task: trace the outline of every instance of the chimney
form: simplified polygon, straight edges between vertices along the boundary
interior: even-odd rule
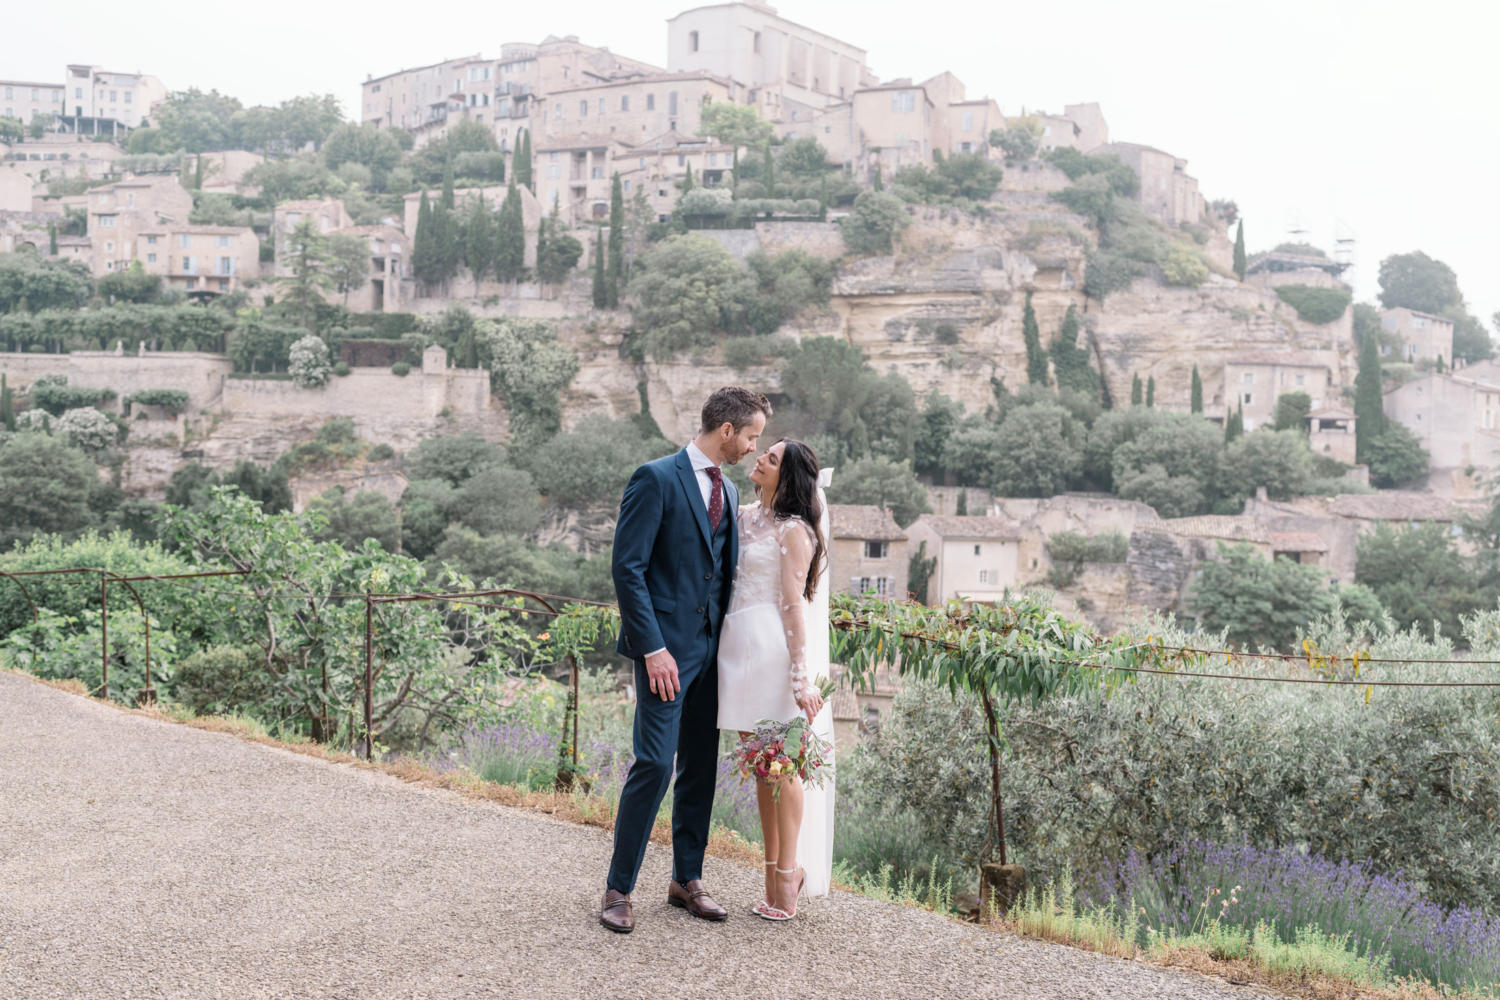
[[[1258,486],[1256,490],[1256,500],[1259,502],[1267,502],[1268,500],[1267,488],[1264,486]]]

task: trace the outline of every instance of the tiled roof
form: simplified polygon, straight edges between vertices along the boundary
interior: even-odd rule
[[[875,505],[847,505],[829,504],[830,528],[832,537],[868,540],[905,540],[907,536],[887,511]]]
[[[1316,533],[1303,532],[1272,532],[1270,535],[1273,552],[1326,552],[1331,549],[1326,542]]]
[[[1188,536],[1268,544],[1271,539],[1270,533],[1256,519],[1240,516],[1212,515],[1197,516],[1168,519],[1140,524],[1142,530]]]
[[[1293,351],[1253,351],[1227,356],[1224,362],[1232,364],[1280,365],[1298,367],[1315,367],[1328,368],[1327,362],[1307,352]]]
[[[1008,540],[1019,541],[1021,537],[1019,527],[1001,518],[982,516],[929,515],[918,518],[942,538]]]
[[[1465,517],[1482,517],[1490,505],[1484,500],[1460,500],[1428,494],[1394,491],[1367,495],[1339,495],[1332,500],[1328,508],[1330,513],[1340,516],[1369,520],[1450,522]]]

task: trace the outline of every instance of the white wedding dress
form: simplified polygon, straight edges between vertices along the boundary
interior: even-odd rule
[[[739,553],[730,604],[722,627],[718,656],[719,729],[750,731],[762,720],[790,721],[802,713],[796,702],[796,690],[829,675],[827,560],[825,556],[812,601],[802,597],[814,550],[813,534],[802,519],[777,520],[757,503],[739,510]],[[835,790],[831,754],[828,760],[829,773],[821,788],[805,785],[803,817],[796,854],[807,875],[806,889],[811,896],[827,895],[831,881]],[[812,724],[816,734],[833,744],[832,703],[825,703]],[[825,468],[819,478],[819,499],[833,471]],[[825,500],[820,528],[826,540],[829,520]]]

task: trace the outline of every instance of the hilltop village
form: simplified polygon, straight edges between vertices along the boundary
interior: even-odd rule
[[[414,551],[414,453],[427,441],[448,436],[498,445],[536,484],[540,514],[506,530],[535,544],[591,556],[609,542],[614,494],[571,487],[521,457],[564,439],[684,442],[709,390],[736,381],[770,394],[786,431],[810,437],[861,485],[834,497],[834,579],[842,588],[982,601],[1036,583],[1105,629],[1143,611],[1188,612],[1188,584],[1225,542],[1320,569],[1329,587],[1355,585],[1357,540],[1387,523],[1459,525],[1488,511],[1482,485],[1500,463],[1500,376],[1482,328],[1460,306],[1391,285],[1380,306],[1354,303],[1341,256],[1295,240],[1249,252],[1235,202],[1205,199],[1183,153],[1113,136],[1099,103],[1002,113],[1003,96],[973,96],[953,71],[924,80],[876,75],[863,49],[752,2],[689,9],[668,20],[667,66],[658,67],[567,35],[369,75],[350,114],[332,97],[293,98],[272,109],[99,66],[68,65],[55,81],[0,81],[0,363],[10,427],[84,427],[77,408],[101,412],[120,429],[90,452],[123,503],[180,500],[186,479],[282,465],[294,510],[325,501],[345,510],[364,492],[398,513],[393,545]]]

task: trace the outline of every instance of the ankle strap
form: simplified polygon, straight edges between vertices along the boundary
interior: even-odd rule
[[[779,874],[795,874],[799,867],[794,867],[793,869],[785,870],[781,869],[778,867],[774,870]]]
[[[779,863],[775,861],[767,861],[763,863],[767,866],[775,866]]]

